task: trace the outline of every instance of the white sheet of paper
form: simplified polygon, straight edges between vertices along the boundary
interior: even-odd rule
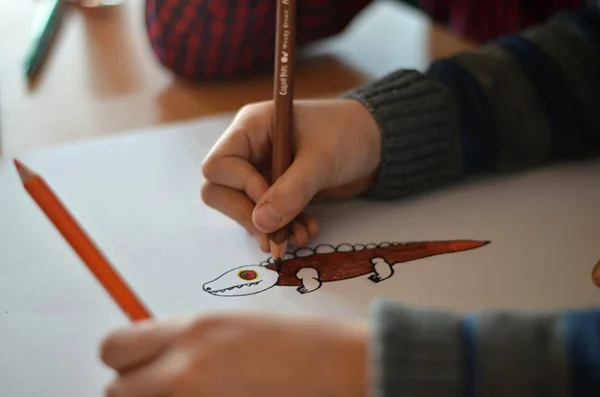
[[[202,290],[204,283],[237,266],[259,263],[267,258],[239,225],[204,205],[200,200],[201,160],[231,120],[226,116],[89,142],[39,150],[19,158],[42,175],[154,313],[159,317],[224,310],[259,310],[346,317],[366,317],[373,298],[388,298],[411,304],[462,310],[489,308],[555,309],[598,304],[600,292],[591,282],[590,270],[600,257],[600,161],[543,169],[502,178],[488,179],[397,202],[381,203],[358,201],[313,206],[310,211],[321,221],[321,234],[312,244],[351,244],[462,239],[489,240],[489,245],[469,251],[435,256],[395,265],[392,278],[373,284],[366,275],[349,280],[326,283],[313,293],[299,294],[294,287],[275,287],[253,296],[215,297]],[[0,395],[15,397],[99,397],[111,375],[98,360],[98,344],[104,333],[128,321],[23,189],[10,158],[0,159]]]

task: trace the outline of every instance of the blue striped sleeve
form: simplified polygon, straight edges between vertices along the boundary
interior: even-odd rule
[[[563,327],[563,342],[567,347],[569,367],[571,382],[570,390],[573,397],[596,397],[600,396],[600,310],[582,310],[567,312],[561,316]]]
[[[535,166],[552,160],[575,159],[600,155],[600,91],[598,87],[600,81],[600,10],[589,7],[582,7],[576,11],[563,13],[549,19],[546,23],[516,34],[506,35],[486,44],[477,50],[461,52],[450,58],[433,61],[425,75],[443,85],[451,95],[456,104],[463,173],[468,174]]]
[[[534,44],[520,35],[506,35],[495,42],[507,49],[515,56],[535,90],[539,99],[544,107],[545,112],[551,132],[552,159],[575,158],[582,156],[585,148],[582,136],[584,135],[583,116],[575,104],[576,99],[570,90],[558,64],[553,59],[549,57]]]
[[[466,397],[485,397],[500,396],[523,397],[600,397],[600,309],[578,309],[550,311],[486,310],[462,314],[436,309],[411,307],[400,303],[378,300],[373,305],[373,332],[370,348],[371,394],[377,397],[457,396]]]
[[[443,84],[447,87],[457,104],[460,140],[462,152],[463,172],[469,174],[495,170],[498,156],[496,145],[496,135],[494,131],[494,126],[485,94],[476,79],[467,69],[450,59],[443,59],[432,63],[426,73],[427,76]]]
[[[470,397],[494,395],[562,397],[600,397],[600,311],[579,309],[547,313],[510,311],[490,311],[473,313],[463,318],[461,328],[462,334],[464,395]]]

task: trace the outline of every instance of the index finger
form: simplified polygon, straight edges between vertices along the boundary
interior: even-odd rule
[[[272,113],[273,111],[271,102],[262,102],[245,106],[237,113],[232,122],[208,154],[207,159],[214,159],[228,157],[235,157],[244,159],[253,164],[259,164],[270,157],[270,134]]]

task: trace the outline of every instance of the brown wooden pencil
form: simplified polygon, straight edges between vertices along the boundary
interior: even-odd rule
[[[152,317],[150,311],[146,308],[97,247],[42,178],[15,158],[14,162],[25,189],[54,225],[97,279],[129,318],[133,321],[144,320]]]
[[[296,0],[277,0],[276,31],[274,65],[274,88],[273,92],[274,102],[273,124],[272,179],[273,184],[284,173],[291,164],[292,158],[293,110],[294,88],[294,73],[296,45]],[[269,239],[271,253],[274,260],[280,260],[285,256],[290,230],[289,223],[279,230],[270,234]]]

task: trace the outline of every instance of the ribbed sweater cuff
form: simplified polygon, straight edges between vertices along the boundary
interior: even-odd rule
[[[410,70],[400,70],[343,95],[343,97],[357,100],[369,110],[378,124],[382,135],[382,155],[379,172],[376,181],[365,196],[382,199],[393,199],[445,183],[462,173],[461,152],[459,138],[457,106],[446,87],[416,71]]]
[[[386,301],[376,301],[372,309],[373,331],[370,353],[370,393],[371,397],[456,396],[529,396],[566,397],[575,380],[579,389],[588,388],[591,393],[600,386],[593,373],[595,364],[588,357],[596,357],[596,330],[598,326],[598,315],[593,312],[549,312],[481,311],[463,315],[448,311],[413,308]]]
[[[413,309],[379,300],[373,307],[374,333],[371,348],[371,397],[380,397],[465,396],[463,389],[463,344],[461,340],[461,319],[458,315],[442,312]]]
[[[470,382],[473,391],[472,395],[481,396],[528,396],[565,397],[569,396],[569,382],[570,370],[567,350],[564,341],[564,328],[563,317],[560,312],[536,312],[489,310],[472,313],[464,320],[464,339],[469,342],[471,354],[470,361]]]

